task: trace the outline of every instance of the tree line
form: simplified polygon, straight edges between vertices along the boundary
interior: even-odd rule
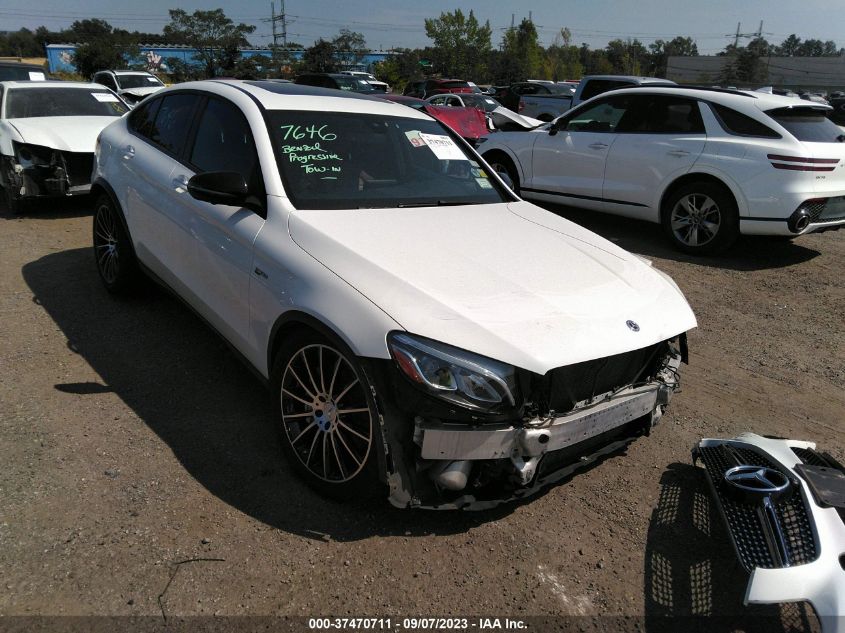
[[[506,30],[495,48],[489,21],[481,22],[471,10],[467,15],[458,9],[424,21],[425,33],[433,44],[423,48],[401,48],[374,69],[378,77],[399,88],[412,79],[433,75],[468,79],[481,83],[505,84],[530,78],[558,80],[577,79],[586,74],[626,74],[665,77],[669,56],[698,56],[697,44],[691,36],[678,36],[670,40],[658,39],[647,45],[635,38],[610,40],[604,48],[591,48],[586,44],[576,44],[569,29],[562,27],[549,46],[541,46],[535,24],[528,18]],[[304,71],[333,72],[358,65],[368,51],[363,34],[343,28],[333,39],[320,38],[310,47],[290,43],[287,50],[270,50],[268,54],[244,58],[238,48],[249,45],[248,37],[256,27],[231,21],[221,9],[189,12],[179,9],[169,10],[170,21],[160,33],[131,32],[113,27],[101,18],[75,21],[68,29],[54,32],[42,27],[0,34],[0,56],[38,57],[44,55],[44,46],[53,43],[78,43],[74,61],[80,75],[86,77],[103,68],[122,68],[139,56],[139,43],[186,45],[196,49],[195,64],[187,64],[176,57],[164,60],[173,79],[178,81],[224,75],[243,78],[291,76]],[[793,33],[777,46],[758,36],[743,47],[731,42],[719,55],[730,57],[723,70],[724,82],[763,81],[760,57],[773,56],[835,57],[845,53],[835,42],[801,38]],[[294,59],[289,51],[302,50],[301,59]]]

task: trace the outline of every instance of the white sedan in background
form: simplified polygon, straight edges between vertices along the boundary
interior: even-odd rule
[[[93,250],[99,276],[110,293],[127,290],[140,269],[172,289],[221,334],[270,386],[282,447],[293,467],[315,488],[342,499],[383,492],[400,507],[483,507],[530,494],[652,429],[678,386],[678,367],[686,357],[686,333],[697,321],[677,285],[648,263],[592,233],[514,196],[458,135],[426,114],[386,100],[302,85],[261,82],[210,81],[182,84],[153,95],[102,133],[95,165]]]
[[[843,131],[826,117],[829,106],[771,94],[664,86],[651,86],[612,91],[598,96],[534,131],[495,134],[480,147],[483,157],[500,173],[507,174],[523,197],[581,207],[661,223],[677,248],[695,255],[727,249],[740,234],[771,235],[791,237],[845,226],[845,148]]]
[[[109,89],[97,84],[51,81],[0,81],[0,176],[7,209],[13,213],[22,212],[25,201],[43,197],[55,197],[89,193],[96,138],[104,128],[129,110],[126,104]]]

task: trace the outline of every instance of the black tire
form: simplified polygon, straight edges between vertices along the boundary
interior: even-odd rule
[[[6,184],[3,188],[4,200],[7,211],[12,215],[20,215],[24,213],[26,209],[25,201],[23,199],[15,197],[11,189],[10,185]]]
[[[662,209],[661,220],[665,232],[676,248],[681,251],[695,255],[708,255],[724,251],[734,243],[739,234],[739,219],[735,200],[729,190],[718,184],[706,181],[695,181],[681,186],[668,196]]]
[[[490,154],[484,155],[484,159],[490,166],[493,171],[500,175],[507,175],[513,184],[512,190],[519,196],[520,184],[516,169],[512,161],[505,155],[499,152],[491,152]]]
[[[139,276],[138,265],[130,239],[124,227],[120,213],[109,196],[103,194],[96,199],[93,221],[93,241],[95,262],[98,273],[104,286],[109,293],[116,294],[128,291],[136,284]]]
[[[282,449],[292,467],[309,486],[326,496],[341,501],[358,501],[370,499],[387,492],[378,476],[377,440],[380,436],[377,413],[368,380],[356,359],[341,345],[330,341],[309,330],[299,330],[287,336],[274,360],[271,378],[274,407]]]

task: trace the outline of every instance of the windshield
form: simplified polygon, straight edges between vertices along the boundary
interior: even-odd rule
[[[353,113],[305,111],[271,111],[269,115],[270,133],[275,147],[278,164],[290,200],[299,209],[337,209],[382,208],[498,203],[511,199],[498,183],[493,181],[459,139],[436,121]]]
[[[105,89],[52,87],[44,87],[35,88],[20,88],[8,90],[6,101],[5,118],[27,118],[61,116],[120,116],[128,111],[128,107],[112,93]]]
[[[373,87],[367,82],[354,76],[338,76],[334,77],[339,89],[348,91],[365,92],[373,91]]]
[[[13,80],[46,80],[44,71],[39,67],[22,65],[18,66],[4,65],[0,67],[0,81]]]
[[[127,89],[153,87],[160,87],[164,85],[158,78],[148,75],[118,75],[116,78],[120,89]]]
[[[798,107],[794,108],[781,108],[767,111],[767,114],[773,118],[796,138],[800,141],[829,143],[842,142],[845,138],[841,129],[827,117],[827,110],[807,107]]]

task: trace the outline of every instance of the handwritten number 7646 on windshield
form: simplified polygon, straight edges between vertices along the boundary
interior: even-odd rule
[[[283,125],[279,127],[284,132],[283,140],[300,140],[307,137],[310,140],[318,139],[325,141],[331,141],[337,138],[336,134],[326,131],[327,125],[318,126],[312,125],[305,127],[304,132],[301,125]]]

